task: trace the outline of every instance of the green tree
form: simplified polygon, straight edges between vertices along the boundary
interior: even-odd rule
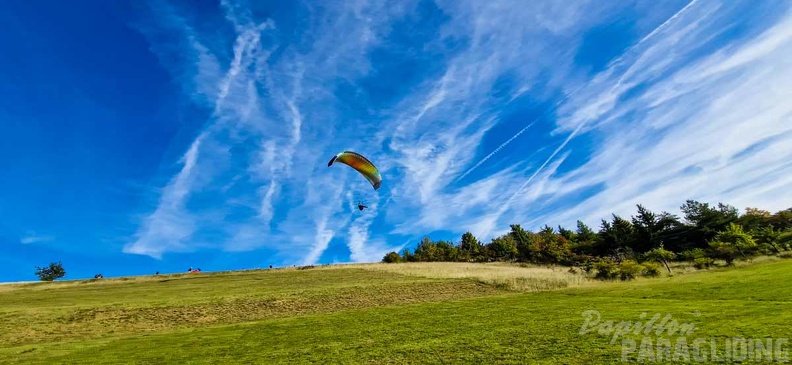
[[[397,252],[393,251],[388,253],[383,257],[382,262],[387,263],[396,263],[403,262],[402,258]]]
[[[721,242],[727,243],[734,246],[735,249],[745,258],[753,254],[758,247],[752,237],[743,230],[743,227],[735,223],[730,223],[726,229],[717,233],[714,239]]]
[[[597,238],[597,234],[588,226],[582,221],[578,220],[577,222],[576,239],[579,241],[592,241]]]
[[[576,239],[576,235],[574,231],[565,228],[559,225],[558,230],[559,234],[569,241],[575,241]]]
[[[700,247],[706,247],[708,242],[712,240],[718,232],[725,230],[729,224],[737,221],[739,217],[737,209],[729,205],[718,203],[717,208],[711,206],[707,203],[703,203],[693,200],[687,200],[685,204],[680,207],[684,214],[685,220],[688,226],[683,238],[683,239],[689,243],[689,248]]]
[[[788,209],[777,212],[770,217],[770,222],[773,227],[778,231],[783,231],[792,230],[792,208],[788,208]]]
[[[508,233],[515,242],[517,249],[517,256],[518,260],[523,261],[529,262],[533,260],[532,252],[530,248],[531,245],[534,240],[534,234],[525,230],[518,224],[510,224],[511,231]]]
[[[416,261],[415,257],[410,251],[408,248],[404,248],[401,254],[403,263],[404,262],[414,262]]]
[[[652,212],[640,204],[637,204],[638,214],[632,218],[632,223],[634,230],[634,239],[633,248],[640,253],[646,252],[664,245],[665,241],[673,241],[675,234],[674,230],[681,225],[678,218],[670,213],[664,212],[657,214]]]
[[[737,222],[748,232],[756,232],[767,227],[772,227],[771,222],[772,214],[768,211],[750,207],[747,207],[744,214],[739,217]]]
[[[737,258],[738,252],[734,245],[720,241],[714,240],[709,243],[710,257],[717,259],[721,259],[725,260],[727,265],[732,265],[735,259]]]
[[[531,248],[534,257],[534,261],[538,263],[555,264],[568,264],[572,255],[570,244],[566,237],[559,233],[555,233],[551,227],[545,226],[538,234],[537,239],[532,243]]]
[[[66,272],[61,263],[62,262],[54,262],[49,264],[49,266],[43,268],[36,266],[35,274],[38,276],[41,281],[53,281],[66,275]]]
[[[415,250],[414,255],[416,261],[422,262],[426,262],[439,261],[440,256],[437,244],[428,237],[424,237]]]
[[[678,256],[682,259],[691,263],[698,259],[706,257],[706,251],[701,248],[696,248],[687,250],[680,252]]]
[[[658,219],[655,214],[640,204],[637,205],[638,211],[637,216],[632,217],[632,224],[634,228],[635,240],[634,249],[640,253],[647,252],[660,245],[659,236],[658,234],[660,230]]]
[[[485,261],[486,259],[484,252],[484,248],[480,241],[470,232],[467,232],[462,235],[460,245],[459,244],[460,257],[466,260]]]
[[[778,246],[778,240],[780,236],[780,232],[775,231],[773,227],[768,225],[754,231],[750,233],[754,238],[757,244],[766,246],[773,249],[777,253],[782,253]]]
[[[583,221],[577,220],[577,227],[574,240],[570,248],[577,254],[590,256],[594,256],[598,254],[599,242],[599,236],[588,226]]]
[[[514,260],[517,255],[517,248],[515,240],[509,235],[507,234],[502,236],[495,238],[488,244],[487,243],[487,247],[493,254],[495,259],[500,260]]]
[[[436,242],[436,261],[457,261],[457,249],[452,242],[441,240]]]
[[[671,272],[668,262],[674,259],[677,256],[674,252],[666,250],[662,246],[648,251],[645,255],[646,259],[664,264],[670,274]]]
[[[598,254],[603,255],[606,253],[614,252],[628,248],[632,249],[635,237],[634,234],[634,228],[631,222],[613,213],[611,222],[602,219],[602,225],[599,234],[602,240],[602,251]]]

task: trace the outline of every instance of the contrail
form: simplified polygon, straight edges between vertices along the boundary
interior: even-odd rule
[[[579,124],[575,129],[564,141],[544,162],[529,178],[526,182],[522,184],[516,192],[510,196],[508,200],[501,206],[497,213],[496,217],[500,217],[509,207],[513,201],[522,191],[545,167],[578,133],[586,123],[588,118]],[[644,42],[652,37],[673,20],[689,9],[697,0],[693,0],[681,9],[647,35],[625,51],[622,55],[611,63],[612,68],[615,64],[620,63],[625,55]],[[565,101],[582,88],[582,86],[580,86],[556,104],[556,106]],[[499,149],[515,138],[512,138],[498,148]]]
[[[689,9],[689,8],[699,0],[692,0],[685,6],[674,14],[664,22],[629,48],[619,57],[610,63],[610,68],[621,62],[625,55],[629,53],[635,48],[654,36],[654,35],[658,33],[671,22]],[[477,168],[518,137],[539,120],[536,118],[529,124],[503,143],[460,176],[455,179],[454,181],[460,180]],[[554,108],[567,101],[572,96],[585,86],[585,84],[578,87],[556,103],[554,104]],[[568,140],[561,145],[565,146]],[[541,166],[543,167],[546,165],[547,161]],[[551,157],[551,158],[555,156],[555,152]],[[576,130],[579,130],[579,126]]]
[[[499,151],[518,137],[538,121],[539,117],[537,117],[530,123],[514,135],[499,146],[492,152],[486,156],[475,165],[464,173],[464,174],[454,180],[455,181],[459,180],[471,173],[474,170],[481,165]],[[554,104],[554,108],[559,106],[559,105],[567,100],[574,94],[581,89],[585,85],[581,85]],[[543,114],[541,117],[545,116]]]
[[[641,44],[645,41],[652,37],[668,24],[680,15],[685,12],[695,3],[698,1],[696,0],[691,0],[688,4],[673,15],[663,23],[635,44],[632,48]]]
[[[581,123],[564,141],[544,162],[529,178],[526,182],[522,184],[518,190],[502,205],[498,212],[498,217],[505,212],[514,199],[545,167],[577,134],[582,127],[583,127],[585,123]]]
[[[503,143],[493,151],[481,160],[475,165],[460,176],[455,179],[454,181],[460,180],[466,176],[481,165],[507,145],[519,136],[533,125],[534,125],[536,121],[530,123],[509,139]]]

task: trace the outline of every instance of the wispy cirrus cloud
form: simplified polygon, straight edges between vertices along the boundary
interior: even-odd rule
[[[196,102],[213,110],[211,118],[185,157],[184,167],[161,192],[159,205],[144,220],[134,242],[126,246],[125,252],[161,257],[161,253],[212,247],[236,252],[266,247],[280,250],[285,260],[311,263],[317,261],[329,243],[350,219],[342,213],[344,181],[349,177],[320,171],[329,152],[335,153],[346,141],[337,142],[332,139],[344,126],[336,120],[338,112],[331,107],[315,107],[314,103],[331,104],[344,102],[333,96],[333,86],[363,74],[367,63],[364,55],[368,47],[377,42],[379,20],[400,13],[400,8],[357,2],[325,7],[306,4],[299,10],[334,21],[309,24],[306,31],[315,41],[302,44],[289,44],[288,31],[272,19],[253,20],[248,3],[228,1],[221,5],[235,37],[233,43],[202,41],[202,37],[213,39],[211,34],[201,33],[166,3],[152,3],[157,10],[164,8],[159,24],[178,25],[182,37],[171,43],[155,43],[154,49],[165,55],[175,49],[183,48],[194,57],[180,64],[169,65],[175,76],[182,80],[189,94],[201,94]],[[365,37],[349,40],[341,32],[351,28]],[[226,66],[221,66],[226,44],[231,46],[232,54]],[[218,45],[215,49],[204,45],[210,43]],[[208,63],[217,67],[201,66]]]
[[[722,199],[738,204],[778,206],[778,199],[769,198],[789,186],[789,110],[786,105],[789,62],[788,17],[742,22],[737,15],[746,13],[747,3],[690,2],[625,4],[534,2],[517,6],[510,2],[417,1],[390,3],[358,0],[344,3],[305,2],[282,5],[290,8],[259,12],[247,2],[224,1],[218,31],[202,30],[187,14],[192,10],[155,2],[159,21],[145,28],[155,52],[168,61],[172,52],[182,52],[178,62],[165,63],[196,104],[212,112],[183,157],[181,167],[160,192],[157,205],[147,214],[127,252],[160,257],[165,253],[211,248],[234,252],[264,249],[276,251],[283,263],[317,264],[329,251],[345,245],[351,261],[377,261],[386,252],[404,247],[404,239],[435,231],[458,232],[471,231],[486,240],[514,223],[533,225],[598,221],[613,212],[625,213],[640,201],[655,209],[672,209],[685,198]],[[603,67],[585,63],[582,49],[590,32],[613,24],[632,16],[630,41],[610,53]],[[343,166],[326,167],[329,157],[348,148],[370,156],[384,174],[383,188],[376,192],[355,172]],[[764,11],[785,9],[784,3],[768,3],[748,10],[758,20]],[[354,204],[364,199],[370,209],[359,212]],[[725,36],[730,26],[741,36],[737,39]],[[162,40],[161,32],[177,36]]]
[[[790,183],[783,175],[788,175],[790,150],[784,147],[788,132],[788,110],[785,106],[786,93],[777,86],[787,81],[781,69],[788,65],[790,50],[785,47],[787,19],[779,19],[779,25],[752,42],[744,41],[743,50],[726,57],[736,47],[719,36],[724,22],[732,21],[738,6],[692,2],[683,7],[614,61],[588,84],[577,89],[560,103],[560,116],[555,133],[566,133],[560,145],[536,167],[518,172],[524,178],[521,184],[503,186],[514,194],[494,198],[499,205],[490,205],[471,227],[473,231],[486,237],[507,229],[510,222],[524,222],[535,228],[546,223],[571,225],[578,218],[592,224],[614,212],[625,215],[632,212],[636,203],[643,203],[652,208],[674,211],[684,199],[725,200],[738,204],[752,204],[780,210],[783,204],[765,191],[779,192]],[[597,140],[586,163],[575,165],[571,160],[569,172],[557,171],[569,156],[570,144],[580,133]],[[767,155],[756,154],[737,163],[728,157],[766,139],[773,140],[760,143]],[[696,54],[714,45],[719,38],[721,51],[692,63]],[[758,107],[764,99],[777,113],[762,112]],[[722,161],[710,170],[702,166],[713,161]],[[743,73],[739,77],[735,68],[722,65],[741,65]],[[754,133],[734,133],[744,128]],[[751,75],[755,67],[762,76]],[[764,178],[750,177],[755,173],[763,174]],[[735,72],[727,79],[727,70]],[[717,113],[710,108],[720,106]],[[734,103],[722,103],[729,98]]]
[[[609,71],[565,107],[571,116],[559,119],[560,129],[579,128],[588,120],[595,121],[589,130],[599,139],[588,161],[566,174],[556,177],[541,193],[552,201],[562,201],[577,190],[596,187],[598,191],[574,205],[532,218],[534,222],[552,220],[571,225],[577,217],[594,224],[612,212],[624,215],[633,213],[635,203],[642,203],[653,209],[673,211],[687,198],[726,202],[741,206],[761,206],[767,209],[783,209],[785,202],[776,195],[789,185],[790,127],[791,107],[782,101],[789,97],[789,90],[781,86],[789,82],[789,62],[792,51],[790,32],[792,22],[787,7],[771,28],[740,41],[723,41],[713,50],[711,40],[716,39],[739,7],[713,3],[702,3],[693,5],[673,23],[657,32],[655,41],[646,42],[621,68],[622,72]],[[602,98],[586,97],[601,94]],[[609,99],[620,102],[602,102]]]
[[[23,244],[29,244],[43,242],[47,242],[54,241],[55,237],[48,235],[43,235],[29,230],[26,234],[19,238],[19,242]]]
[[[401,223],[397,232],[419,229],[438,230],[448,229],[465,230],[487,237],[498,227],[508,226],[501,218],[526,186],[541,187],[564,159],[554,160],[575,136],[576,131],[569,135],[542,161],[535,160],[533,154],[496,174],[484,175],[478,182],[465,185],[451,183],[465,178],[528,130],[542,116],[530,116],[519,131],[482,158],[475,161],[472,153],[482,142],[484,136],[496,125],[507,105],[520,102],[520,95],[533,94],[541,99],[548,88],[574,89],[573,85],[566,85],[574,71],[573,58],[578,36],[587,29],[610,19],[590,16],[606,14],[610,10],[583,1],[562,8],[542,3],[523,9],[511,9],[507,14],[500,11],[509,6],[505,3],[495,2],[487,6],[479,5],[473,8],[448,3],[457,19],[467,19],[469,23],[459,21],[447,25],[453,31],[470,35],[470,46],[452,58],[445,73],[423,99],[428,101],[407,109],[416,111],[424,123],[416,123],[414,118],[405,117],[408,123],[399,124],[390,147],[402,152],[398,162],[405,170],[406,190],[417,188],[419,199],[415,208],[423,206],[420,219]],[[501,89],[504,76],[513,84],[511,88]],[[545,17],[557,19],[552,24],[544,21]],[[649,33],[666,26],[668,19]],[[461,203],[459,197],[469,197]]]

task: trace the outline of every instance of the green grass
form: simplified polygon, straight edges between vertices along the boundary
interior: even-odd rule
[[[593,283],[538,268],[530,273],[493,265],[485,269],[437,264],[385,268],[376,264],[232,273],[113,279],[81,283],[67,282],[0,286],[0,363],[201,364],[256,363],[268,364],[339,363],[347,364],[468,363],[608,364],[620,362],[620,342],[610,343],[610,337],[593,333],[579,334],[586,310],[597,310],[605,321],[639,321],[642,313],[670,315],[676,320],[696,325],[695,337],[722,339],[734,336],[792,338],[792,259],[629,282]],[[507,286],[500,281],[506,271],[538,283],[545,274],[554,285]]]

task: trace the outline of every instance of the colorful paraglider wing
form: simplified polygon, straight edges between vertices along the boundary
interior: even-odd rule
[[[333,157],[328,163],[328,167],[332,166],[334,162],[340,162],[353,168],[365,177],[372,185],[375,190],[380,188],[382,179],[379,170],[365,157],[357,153],[350,151],[344,151]]]

